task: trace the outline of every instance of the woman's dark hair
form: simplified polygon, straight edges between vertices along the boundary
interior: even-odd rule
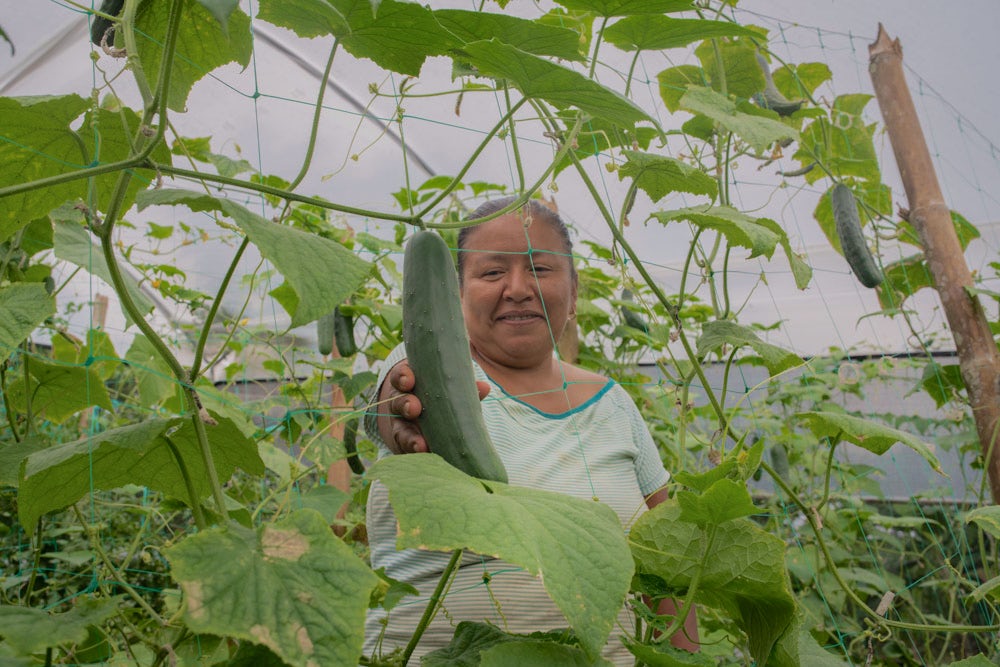
[[[562,241],[564,251],[570,263],[571,275],[575,282],[576,274],[572,253],[572,243],[568,228],[565,223],[556,211],[535,199],[529,199],[522,207],[511,211],[531,220],[542,220],[551,225],[558,233]],[[466,221],[490,216],[509,206],[516,200],[517,196],[512,195],[491,200],[482,204],[466,217]],[[457,263],[460,284],[463,278],[464,260],[464,250],[467,245],[469,236],[476,230],[476,225],[461,228],[458,234],[457,243],[458,247]]]

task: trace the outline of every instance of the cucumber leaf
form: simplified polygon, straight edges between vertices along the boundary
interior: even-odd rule
[[[732,22],[700,19],[673,18],[661,15],[640,15],[623,18],[607,28],[604,34],[604,39],[625,51],[660,50],[682,47],[697,41],[714,37],[743,35],[750,36],[758,36],[759,32]]]
[[[628,535],[638,574],[659,577],[671,591],[684,592],[699,577],[695,601],[703,605],[722,610],[746,633],[751,654],[758,664],[767,664],[773,647],[792,622],[796,608],[785,565],[785,544],[781,539],[763,530],[747,519],[736,519],[713,526],[714,539],[710,541],[705,529],[681,519],[681,508],[673,501],[667,501],[653,508],[638,519]]]
[[[761,116],[738,110],[736,103],[712,89],[700,86],[689,86],[679,102],[679,106],[683,109],[706,116],[741,138],[759,154],[776,141],[798,138],[798,132],[793,128],[773,118]]]
[[[841,441],[849,442],[878,455],[886,453],[890,447],[898,442],[913,450],[926,460],[932,469],[942,475],[947,476],[941,467],[940,463],[928,444],[910,434],[879,423],[844,413],[821,411],[797,412],[798,417],[804,419],[815,436],[820,439],[829,438],[835,443]]]
[[[717,181],[701,170],[672,157],[637,151],[625,150],[621,152],[627,161],[618,170],[619,179],[632,178],[638,187],[644,191],[654,203],[672,192],[681,192],[704,195],[714,198],[718,192]]]
[[[40,325],[51,316],[55,314],[56,306],[54,298],[49,295],[45,287],[40,283],[16,283],[0,288],[0,312],[4,313],[0,320],[0,358],[7,359],[21,343]]]
[[[141,193],[137,200],[140,210],[152,205],[184,205],[194,211],[218,211],[232,218],[266,259],[272,262],[285,279],[283,284],[270,293],[291,316],[291,327],[301,326],[318,319],[344,302],[369,275],[372,266],[335,241],[294,228],[274,223],[230,200],[185,190],[173,189],[159,189]],[[329,271],[317,271],[315,267],[328,267]]]
[[[733,348],[748,346],[760,356],[772,376],[801,365],[803,361],[800,357],[791,352],[763,341],[750,328],[728,320],[717,320],[703,324],[702,333],[697,342],[698,355],[702,356],[726,346]]]
[[[559,493],[490,482],[490,493],[480,481],[468,476],[433,454],[385,457],[370,468],[367,477],[379,480],[388,487],[390,501],[399,522],[398,548],[417,547],[445,552],[464,547],[478,553],[497,556],[540,576],[546,591],[565,616],[589,654],[596,655],[607,640],[628,591],[632,575],[632,563],[619,519],[607,505]]]
[[[26,530],[32,530],[38,518],[47,512],[67,507],[94,490],[107,490],[131,484],[142,485],[188,502],[187,489],[174,449],[182,460],[199,500],[209,495],[211,489],[191,418],[161,419],[157,418],[87,436],[77,440],[58,444],[30,455],[24,462],[19,497],[19,517]],[[237,467],[256,475],[264,475],[264,467],[255,447],[229,420],[219,419],[217,425],[205,424],[216,470],[220,480],[227,480]]]
[[[184,4],[184,15],[177,38],[176,52],[170,77],[167,101],[169,108],[183,113],[191,89],[202,78],[217,68],[230,63],[236,63],[244,67],[249,64],[252,51],[252,40],[249,17],[238,9],[231,9],[224,25],[219,22],[219,8],[211,12],[202,2]],[[163,56],[163,49],[172,5],[161,2],[144,2],[139,5],[136,18],[137,33],[141,36],[138,55],[151,87],[155,88]]]
[[[601,17],[614,17],[636,15],[653,15],[684,11],[692,9],[692,0],[557,0],[558,4],[569,10],[589,12]]]
[[[303,509],[253,530],[234,525],[223,528],[214,528],[192,535],[165,551],[173,578],[178,582],[185,598],[185,623],[194,632],[237,638],[265,646],[290,665],[357,665],[364,637],[364,619],[371,593],[379,579],[348,545],[335,537],[323,517],[314,510]]]
[[[621,127],[630,128],[638,121],[655,122],[648,114],[626,97],[575,71],[503,43],[496,39],[468,43],[456,52],[461,58],[475,67],[480,75],[508,81],[527,97],[544,100],[561,109],[575,107],[591,115]]]

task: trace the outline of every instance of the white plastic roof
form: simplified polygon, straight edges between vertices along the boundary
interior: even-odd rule
[[[833,83],[820,90],[827,100],[846,92],[872,92],[867,75],[867,50],[880,20],[902,42],[909,77],[948,203],[980,227],[984,239],[968,249],[970,267],[986,276],[1000,246],[997,147],[1000,137],[993,115],[998,104],[994,68],[1000,60],[1000,41],[993,38],[1000,6],[990,0],[953,3],[851,0],[802,3],[789,0],[743,0],[738,18],[771,29],[773,50],[789,62],[824,61],[833,69]],[[783,186],[775,171],[799,166],[786,158],[761,169],[752,159],[741,162],[732,200],[741,209],[778,220],[814,269],[814,280],[805,291],[797,290],[780,249],[770,262],[755,260],[735,264],[729,283],[737,303],[748,300],[742,321],[769,324],[781,320],[784,327],[769,334],[772,341],[805,355],[822,354],[835,346],[860,352],[912,350],[907,332],[898,321],[864,315],[878,309],[875,293],[858,285],[811,217],[825,183],[806,187],[800,178]],[[305,149],[318,83],[332,40],[306,40],[261,21],[254,21],[255,53],[250,68],[225,67],[195,86],[185,114],[173,114],[172,121],[185,137],[212,137],[212,151],[246,159],[262,172],[290,178],[298,171]],[[370,62],[340,53],[334,65],[313,168],[298,190],[360,208],[398,212],[390,195],[405,183],[403,153],[391,122],[396,103],[391,96],[372,99],[369,85],[391,94],[401,83],[400,75],[388,75]],[[17,50],[12,57],[0,42],[0,96],[89,93],[102,76],[92,63],[86,15],[61,0],[35,0],[0,19]],[[492,94],[469,93],[456,116],[454,98],[406,98],[404,130],[410,180],[415,186],[433,174],[453,175],[502,112]],[[681,199],[655,206],[640,192],[626,236],[669,293],[676,289],[689,238],[687,227],[640,223],[652,210],[682,207],[698,201]],[[612,237],[577,179],[568,171],[557,179],[557,191],[548,190],[579,236],[608,245]],[[192,286],[213,294],[234,249],[224,242],[192,245],[177,257]],[[668,115],[657,97],[655,75],[660,69],[692,59],[686,50],[643,56],[641,69],[651,82],[635,99],[667,127],[678,127],[688,115]],[[466,178],[514,185],[515,178],[505,142],[493,141]],[[553,150],[536,123],[519,128],[527,180],[532,181],[551,157]],[[449,89],[451,62],[443,57],[428,60],[412,93]],[[613,210],[618,208],[626,190],[604,167],[604,157],[590,161],[590,171]],[[183,219],[217,236],[214,223],[180,208],[128,214],[131,221]],[[289,319],[277,304],[265,300],[252,304],[251,317],[282,331]],[[904,205],[888,140],[878,135],[884,180],[893,187],[896,205]],[[940,328],[943,316],[932,293],[922,293],[914,301],[923,325]],[[88,278],[80,280],[72,299],[83,303],[110,289]],[[344,218],[352,227],[380,234],[391,233],[391,223]],[[112,307],[105,328],[127,339],[123,317]],[[225,310],[236,313],[246,294],[237,289],[226,295]],[[135,99],[127,73],[113,84],[120,97]],[[97,65],[113,76],[123,64],[102,54]],[[534,6],[513,1],[507,10],[534,15]],[[190,315],[162,310],[164,324]],[[599,72],[607,85],[618,86],[614,71]],[[260,257],[247,256],[242,268],[252,272]],[[253,15],[256,4],[243,2],[243,9]],[[292,333],[308,339],[313,333],[304,329]],[[874,100],[867,110],[880,121]],[[767,270],[767,284],[759,283],[762,270]],[[502,11],[488,2],[487,11]]]

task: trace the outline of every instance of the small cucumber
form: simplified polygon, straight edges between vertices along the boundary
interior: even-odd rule
[[[351,357],[357,353],[357,348],[354,337],[354,327],[353,316],[349,316],[344,314],[340,307],[335,309],[333,316],[333,325],[334,339],[338,352],[341,357]]]
[[[768,62],[761,54],[756,53],[757,60],[763,72],[766,86],[762,92],[754,96],[755,101],[762,107],[774,111],[781,116],[788,116],[801,108],[803,101],[789,101],[775,86]]]
[[[422,230],[415,233],[407,244],[404,257],[402,310],[403,337],[408,359],[416,380],[414,392],[424,407],[418,421],[430,450],[464,472],[476,478],[504,482],[508,481],[506,471],[494,448],[484,422],[472,364],[469,341],[460,305],[457,275],[449,248],[436,232]]]
[[[831,191],[831,202],[836,232],[842,247],[843,253],[859,282],[866,287],[875,288],[883,282],[884,276],[868,247],[862,229],[854,195],[850,188],[839,182]]]
[[[357,432],[359,423],[359,418],[352,418],[346,422],[343,439],[344,444],[347,455],[347,461],[352,471],[356,474],[361,475],[365,473],[365,467],[359,457],[356,445]]]
[[[334,346],[336,309],[335,311],[321,317],[317,321],[317,347],[320,354],[325,356],[332,353]]]

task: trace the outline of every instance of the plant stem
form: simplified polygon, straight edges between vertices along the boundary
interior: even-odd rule
[[[208,525],[203,514],[199,497],[197,493],[183,458],[179,450],[169,436],[164,435],[163,437],[181,472],[189,498],[189,502],[193,513],[196,525],[200,530],[204,530]]]
[[[441,597],[451,581],[452,575],[458,568],[464,549],[457,549],[453,553],[443,572],[423,614],[411,638],[402,655],[401,665],[406,666],[421,637],[437,613]]]
[[[717,526],[711,526],[704,536],[705,544],[699,566],[696,570],[688,587],[683,606],[677,612],[671,624],[663,633],[665,637],[669,638],[682,628],[693,605],[700,584],[700,580],[705,569],[704,565],[714,543],[717,532]]]
[[[222,281],[203,324],[201,333],[195,349],[194,356],[191,366],[190,375],[193,381],[199,376],[204,352],[213,323],[221,306],[223,296],[227,290],[240,260],[249,245],[249,238],[245,235],[236,252]]]
[[[835,437],[829,440],[830,448],[825,474],[824,493],[820,501],[815,508],[817,512],[822,509],[829,500],[832,472],[836,447],[843,432],[841,429]]]
[[[32,568],[27,585],[24,599],[29,607],[31,604],[31,598],[34,593],[34,589],[40,567],[40,563],[42,548],[43,520],[40,516],[36,523],[35,536],[35,548],[33,556]]]
[[[511,103],[509,86],[504,86],[504,93],[506,104],[508,111],[505,117],[507,118],[510,132],[511,145],[518,177],[519,192],[523,192],[525,184],[524,172],[519,149],[516,132],[516,125],[513,116],[513,111]],[[524,101],[523,97],[518,103],[519,107]]]
[[[603,17],[598,33],[595,39],[594,48],[588,76],[593,79],[595,74],[597,62],[598,62],[597,57],[603,36],[604,31],[608,23],[609,17]]]
[[[339,39],[335,39],[332,47],[321,79],[319,83],[319,87],[306,154],[299,172],[287,188],[293,191],[306,176],[313,157],[326,88],[334,60],[339,44]]]
[[[0,364],[0,395],[2,398],[6,417],[15,443],[21,442],[21,437],[18,432],[15,416],[9,400],[9,392],[5,390],[7,386],[6,375],[6,371],[9,359],[5,359]]]
[[[414,218],[421,219],[430,212],[446,197],[454,190],[493,137],[506,125],[510,122],[513,133],[513,116],[526,102],[528,98],[523,98],[512,106],[508,105],[509,109],[493,128],[487,134],[449,184],[422,209]],[[522,178],[521,192],[524,191]]]

